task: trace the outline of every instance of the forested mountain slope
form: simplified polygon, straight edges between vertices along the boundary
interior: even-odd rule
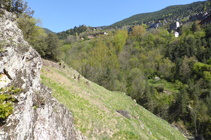
[[[121,27],[127,25],[131,25],[140,24],[152,21],[156,21],[155,22],[161,19],[172,20],[178,18],[182,18],[193,15],[193,14],[205,11],[209,11],[210,8],[211,10],[210,0],[202,2],[195,2],[191,4],[184,5],[180,5],[170,6],[163,9],[159,11],[148,13],[143,13],[132,16],[121,21],[115,23],[109,26],[108,27],[108,28]]]

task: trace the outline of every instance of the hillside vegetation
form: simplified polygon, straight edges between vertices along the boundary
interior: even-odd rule
[[[121,21],[115,23],[109,26],[108,27],[108,28],[121,27],[127,25],[131,25],[140,24],[152,21],[157,21],[161,19],[171,20],[176,19],[182,18],[193,15],[193,14],[198,13],[202,11],[209,11],[207,10],[211,9],[210,0],[202,2],[195,2],[191,4],[184,5],[180,5],[170,6],[163,9],[159,11],[148,13],[143,13],[132,16]]]
[[[197,137],[201,135],[205,138],[210,138],[211,136],[210,118],[211,104],[210,105],[211,97],[211,57],[211,25],[201,26],[197,25],[197,22],[189,22],[178,29],[180,34],[178,38],[164,29],[151,29],[147,32],[144,27],[139,25],[133,27],[132,33],[128,34],[127,30],[120,30],[108,32],[108,35],[101,35],[89,40],[76,40],[62,46],[62,59],[69,65],[81,73],[86,78],[110,90],[124,92],[137,101],[137,103],[144,107],[151,112],[170,123],[176,122],[184,125],[188,131]]]
[[[75,121],[75,126],[85,135],[90,139],[136,139],[151,140],[155,139],[172,140],[181,140],[185,139],[179,131],[172,127],[165,121],[157,117],[139,105],[135,102],[128,96],[121,92],[113,92],[106,89],[88,80],[81,76],[80,81],[74,79],[74,75],[78,76],[78,73],[74,70],[70,68],[55,68],[43,66],[41,73],[42,82],[52,89],[52,95],[57,98],[59,102],[65,105],[73,114]]]
[[[50,33],[54,33],[55,34],[54,32],[46,28],[42,28],[44,29],[46,34]]]
[[[128,35],[128,30],[107,30],[107,34],[97,35],[92,39],[87,35],[99,33],[106,30],[97,30],[83,25],[63,32],[59,34],[45,34],[43,29],[36,26],[37,20],[27,15],[19,17],[18,23],[23,32],[25,39],[45,58],[57,61],[62,60],[68,65],[72,67],[82,75],[88,79],[109,90],[114,91],[124,92],[129,96],[137,101],[137,103],[156,115],[172,124],[173,123],[180,124],[186,128],[194,137],[203,137],[206,139],[211,139],[211,58],[211,25],[207,24],[202,26],[198,25],[199,21],[195,22],[188,22],[176,30],[179,32],[179,37],[175,37],[173,32],[169,32],[163,28],[147,30],[146,24],[134,26]],[[149,19],[139,22],[155,21],[159,18],[164,18],[169,20],[186,16],[190,16],[196,12],[207,11],[210,9],[210,0],[209,1],[193,3],[189,5],[169,7],[160,11],[152,13],[152,16],[148,15]],[[60,89],[56,93],[64,92],[64,84],[58,87],[56,83],[48,82],[50,87]],[[135,139],[141,135],[135,133],[129,130],[123,130],[127,132],[127,136]],[[114,108],[121,113],[128,113],[123,110],[128,108]],[[111,130],[117,135],[124,132]],[[129,112],[132,116],[137,115],[133,112]],[[85,103],[89,107],[90,105],[84,101],[81,106]],[[83,83],[78,82],[77,84],[88,85]],[[134,127],[134,131],[141,130]],[[104,121],[103,119],[99,119],[98,122]],[[141,19],[141,18],[130,20],[132,21]],[[90,131],[85,133],[92,135]],[[68,98],[63,99],[64,95],[61,99],[62,101]],[[123,25],[114,25],[118,27]],[[90,90],[88,94],[92,95]],[[84,107],[81,107],[82,113]],[[154,133],[150,130],[154,137]],[[79,121],[76,118],[76,123]],[[93,126],[93,133],[95,132]]]

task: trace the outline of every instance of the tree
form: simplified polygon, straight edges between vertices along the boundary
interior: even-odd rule
[[[206,36],[207,38],[211,37],[211,25],[210,23],[207,27],[206,32]]]
[[[138,103],[143,104],[143,93],[145,90],[145,82],[146,84],[144,73],[138,68],[135,68],[131,69],[128,76],[128,79],[127,84],[128,82],[127,88],[128,86],[127,92],[131,94],[131,96],[137,100],[137,102],[140,102]]]
[[[36,25],[41,23],[41,20],[39,19],[31,18],[25,14],[23,14],[22,17],[17,20],[18,26],[21,29],[24,36],[24,38],[39,54],[43,57],[45,57],[45,52],[47,48],[47,43],[46,45],[45,39],[47,35],[45,33],[44,29]]]
[[[208,107],[210,117],[211,115],[211,92],[206,98],[206,102]]]
[[[76,42],[76,37],[72,35],[69,35],[67,38],[65,43],[71,44],[72,43]]]
[[[45,52],[45,56],[46,58],[58,61],[58,56],[60,53],[60,42],[57,35],[52,33],[49,33],[45,39],[46,45],[47,43],[47,48]]]
[[[28,17],[25,13],[23,16],[22,14],[22,17],[17,20],[18,26],[22,31],[24,36],[24,39],[30,43],[34,41],[40,34],[45,34],[45,31],[40,27],[35,25],[38,24],[40,24],[38,23],[42,21],[40,20],[36,20],[38,19]]]
[[[192,73],[192,67],[190,65],[192,64],[193,65],[198,62],[196,58],[195,57],[191,57],[189,58],[186,56],[185,56],[181,66],[179,70],[179,75],[180,73],[181,78],[184,82],[188,80]]]
[[[187,111],[189,103],[189,99],[188,94],[185,88],[182,88],[180,92],[180,98],[181,112],[183,114],[187,113]]]
[[[169,80],[173,80],[173,78],[176,66],[172,61],[167,58],[165,58],[162,63],[159,64],[159,71],[163,77]]]
[[[2,8],[10,12],[11,12],[15,13],[18,17],[23,13],[27,14],[28,16],[32,17],[32,16],[34,12],[33,10],[31,11],[32,10],[28,7],[27,3],[28,5],[28,3],[22,0],[0,0],[0,8]]]
[[[196,23],[197,22],[193,22],[191,29],[193,33],[199,30],[199,28]]]
[[[146,29],[147,29],[147,25],[146,24],[142,24],[142,26]]]
[[[42,39],[41,37],[36,40],[30,43],[32,44],[29,44],[33,46],[32,47],[42,56],[40,57],[45,57],[46,53],[45,55],[46,48],[47,50],[47,45],[45,41],[45,37],[44,35]]]
[[[140,25],[138,25],[132,28],[132,35],[137,37],[142,36],[140,35],[146,33],[146,29],[142,26]]]
[[[145,105],[149,111],[153,113],[154,111],[155,106],[156,108],[156,101],[154,97],[156,96],[157,92],[157,91],[154,86],[150,86],[147,80],[146,79],[145,90],[145,95],[146,101]]]
[[[114,42],[113,40],[114,44],[114,45],[116,52],[117,56],[123,49],[124,44],[125,45],[127,37],[128,37],[127,31],[125,30],[118,30],[116,35],[114,37]]]

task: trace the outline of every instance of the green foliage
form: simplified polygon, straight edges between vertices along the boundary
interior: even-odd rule
[[[58,61],[58,57],[57,57],[60,53],[60,47],[61,45],[57,35],[50,33],[49,33],[45,39],[45,41],[47,45],[47,47],[45,51],[45,56],[46,58]]]
[[[167,58],[165,58],[159,65],[159,71],[164,78],[169,80],[173,79],[174,74],[176,67],[176,65]]]
[[[207,59],[207,64],[211,65],[211,57],[208,61]]]
[[[175,82],[175,87],[178,89],[180,89],[184,87],[183,83],[181,81],[177,80]]]
[[[32,16],[34,12],[35,11],[30,11],[32,10],[28,7],[27,3],[28,4],[27,2],[20,0],[1,0],[0,3],[1,3],[0,8],[2,8],[10,12],[11,12],[15,13],[18,17],[24,13],[28,15],[28,16]]]
[[[175,38],[173,34],[169,34],[168,31],[161,29],[152,29],[146,32],[142,26],[135,26],[134,34],[129,35],[124,31],[119,31],[121,30],[111,32],[107,35],[98,36],[91,40],[78,40],[70,36],[67,42],[63,47],[63,60],[87,78],[110,90],[116,90],[125,92],[134,99],[141,105],[158,116],[171,122],[182,121],[184,126],[192,133],[204,134],[197,126],[202,125],[204,126],[207,119],[211,117],[207,110],[208,110],[208,105],[205,100],[209,94],[210,88],[209,83],[211,79],[210,54],[211,56],[211,38],[208,38],[207,34],[209,30],[207,29],[201,29],[199,26],[192,23],[187,23],[180,29],[182,33],[180,37]],[[154,80],[155,76],[160,77],[160,80]],[[202,108],[198,106],[204,106]]]
[[[143,98],[141,97],[143,92],[145,89],[145,85],[146,83],[144,79],[145,79],[145,77],[143,73],[140,69],[136,68],[134,68],[130,70],[128,77],[128,82],[127,80],[128,86],[127,85],[128,89],[127,91],[132,97],[137,99],[138,100],[142,100],[139,98]]]
[[[146,29],[142,26],[138,25],[136,27],[135,25],[132,29],[132,33],[130,33],[134,36],[139,37],[143,34],[146,33]]]
[[[211,79],[211,73],[208,71],[203,71],[203,77],[206,81],[210,81]]]
[[[197,26],[196,22],[193,22],[192,27],[191,28],[192,32],[196,32],[197,30]]]
[[[142,24],[142,26],[146,29],[147,29],[147,25],[146,24]]]
[[[193,69],[196,73],[201,74],[204,72],[202,71],[211,71],[211,65],[203,64],[205,63],[197,62],[199,63],[195,63],[193,67]]]
[[[179,94],[178,93],[179,99],[180,104],[179,102],[180,106],[181,104],[181,113],[184,114],[188,113],[188,106],[190,101],[188,95],[188,94],[185,88],[182,88]]]
[[[164,85],[162,84],[158,84],[160,85],[156,86],[156,90],[159,92],[163,92],[164,90]]]
[[[114,35],[114,39],[113,43],[114,41],[115,50],[117,55],[122,51],[124,46],[126,42],[127,37],[128,35],[126,30],[118,30],[115,36]]]
[[[175,82],[176,83],[166,81],[165,79],[162,79],[158,81],[154,79],[149,79],[148,82],[149,80],[149,84],[154,86],[155,87],[159,87],[157,86],[162,85],[164,89],[165,90],[166,90],[170,93],[179,93],[180,86],[179,88],[178,83],[181,85],[177,79]]]
[[[23,14],[18,20],[18,27],[22,30],[24,37],[25,40],[40,54],[43,58],[50,59],[56,61],[58,61],[61,54],[61,45],[57,35],[53,33],[46,34],[44,29],[38,26],[40,23],[41,25],[41,20],[39,19],[32,18],[25,14]]]
[[[181,77],[180,79],[185,82],[187,82],[187,81],[190,77],[192,75],[193,71],[192,69],[194,64],[198,62],[196,58],[195,57],[191,57],[189,58],[186,56],[185,56],[181,66],[179,70],[179,73]]]
[[[4,96],[0,95],[0,104],[1,102],[0,107],[0,119],[6,119],[11,113],[12,115],[13,107],[12,105],[14,104],[7,102],[8,103],[3,103],[3,101],[4,101],[8,98],[6,97],[2,97]]]
[[[207,29],[206,34],[206,35],[208,38],[211,37],[211,24],[208,25],[206,31]]]
[[[57,34],[60,40],[61,39],[66,39],[69,35],[73,35],[76,36],[81,33],[86,31],[88,28],[89,27],[83,26],[76,27],[75,25],[74,29],[71,29],[58,33]]]
[[[46,34],[50,33],[54,33],[54,32],[46,28],[42,28],[44,29]]]
[[[47,48],[47,45],[45,39],[47,35],[46,35],[44,30],[40,27],[35,25],[39,24],[41,21],[34,18],[31,18],[24,14],[21,18],[18,19],[18,27],[22,30],[24,37],[25,40],[31,45],[32,45],[35,50],[43,57],[45,56],[45,52]]]
[[[107,27],[107,28],[111,28],[120,27],[127,25],[134,25],[134,21],[136,21],[136,24],[142,25],[140,24],[145,23],[153,21],[157,21],[161,19],[171,20],[176,18],[175,17],[179,19],[180,18],[186,17],[191,15],[194,13],[198,13],[202,11],[204,11],[204,7],[208,8],[209,10],[211,7],[211,5],[210,5],[205,1],[201,2],[195,2],[191,4],[184,5],[180,5],[170,6],[163,9],[159,11],[148,13],[139,14],[135,15],[123,20],[113,24]]]
[[[22,89],[16,88],[13,86],[11,87],[6,88],[8,89],[0,89],[0,120],[2,119],[6,119],[11,113],[12,115],[13,107],[13,102],[17,101],[12,97],[11,93],[12,94],[14,94],[19,92],[23,90]]]
[[[36,110],[39,106],[37,105],[33,107],[35,108],[34,109]]]

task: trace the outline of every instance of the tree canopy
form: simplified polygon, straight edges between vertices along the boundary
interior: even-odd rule
[[[33,11],[28,7],[28,3],[22,0],[0,0],[0,8],[2,8],[10,12],[11,12],[15,13],[18,17],[23,13],[27,14],[28,16],[32,16],[34,12],[35,11]]]

